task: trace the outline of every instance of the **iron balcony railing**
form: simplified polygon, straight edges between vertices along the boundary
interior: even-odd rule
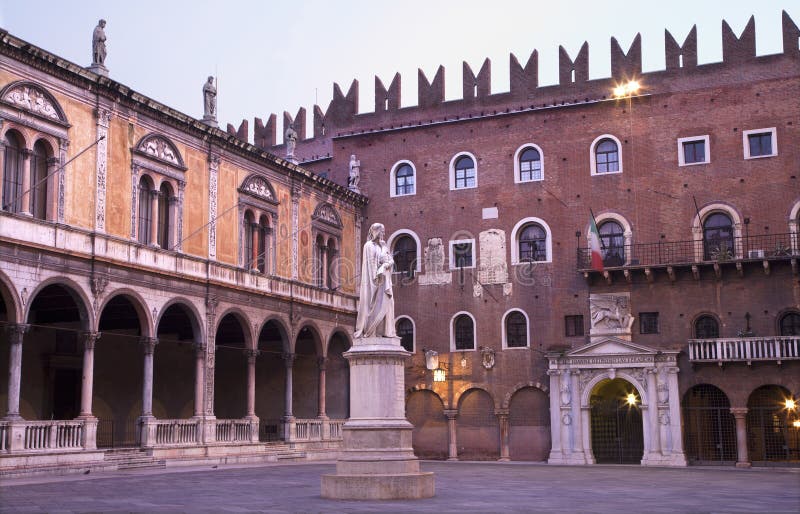
[[[800,359],[800,336],[750,336],[746,337],[705,339],[689,339],[689,362],[736,362],[771,361],[796,360]]]
[[[609,268],[620,267],[685,265],[742,260],[778,259],[799,256],[798,234],[783,233],[746,236],[713,241],[703,240],[665,241],[602,248],[604,266]],[[577,252],[577,268],[582,271],[591,269],[591,250],[587,248],[579,248]]]

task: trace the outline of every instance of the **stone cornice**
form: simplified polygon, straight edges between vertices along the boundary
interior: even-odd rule
[[[254,161],[261,165],[267,165],[330,195],[358,207],[366,205],[368,201],[366,197],[280,158],[219,129],[211,127],[200,121],[143,95],[118,82],[90,71],[78,65],[33,45],[12,35],[6,30],[0,30],[0,55],[6,56],[67,82],[134,109],[159,121],[241,157]]]

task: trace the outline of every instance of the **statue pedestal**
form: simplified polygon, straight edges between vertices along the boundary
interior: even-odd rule
[[[206,125],[217,128],[218,124],[217,120],[214,116],[204,115],[203,119],[202,120]]]
[[[321,476],[321,494],[322,498],[371,500],[384,499],[415,499],[432,497],[435,493],[434,474],[420,472],[418,459],[414,456],[412,446],[412,425],[405,419],[404,361],[411,354],[400,347],[399,338],[374,337],[354,339],[354,346],[343,355],[350,362],[350,392],[351,416],[343,427],[344,448],[334,474]]]
[[[92,63],[87,69],[92,72],[107,77],[109,76],[109,72],[107,68],[103,64],[97,63]]]

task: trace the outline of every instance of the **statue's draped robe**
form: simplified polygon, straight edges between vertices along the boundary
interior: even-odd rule
[[[392,296],[391,281],[392,266],[382,273],[377,273],[382,263],[391,262],[392,258],[390,253],[385,245],[374,241],[368,241],[363,248],[360,291],[358,313],[354,337],[395,337],[394,316],[394,301]]]

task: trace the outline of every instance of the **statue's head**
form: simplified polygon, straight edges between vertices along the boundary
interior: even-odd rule
[[[98,23],[98,25],[102,28],[104,28],[106,25],[106,20],[102,19],[100,19]]]
[[[210,84],[213,84],[214,80],[214,77],[212,76],[208,76],[207,82]]]
[[[377,241],[383,239],[385,235],[385,226],[381,223],[373,223],[370,227],[368,234],[368,240],[373,241]]]

